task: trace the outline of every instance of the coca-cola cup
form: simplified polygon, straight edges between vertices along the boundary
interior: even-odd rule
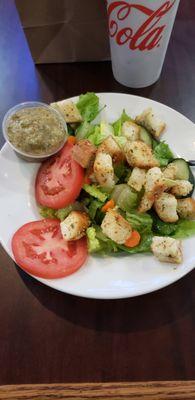
[[[162,0],[118,0],[120,1],[107,0],[107,6],[109,25],[110,46],[111,50],[112,68],[115,79],[123,85],[134,88],[146,87],[156,82],[160,76],[166,52],[173,26],[176,14],[180,0],[172,0],[168,1]]]

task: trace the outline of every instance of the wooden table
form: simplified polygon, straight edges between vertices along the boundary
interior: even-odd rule
[[[179,282],[152,294],[130,299],[115,301],[98,301],[78,298],[57,292],[37,282],[17,268],[2,248],[0,254],[0,384],[76,382],[171,380],[189,380],[195,378],[195,340],[194,336],[195,322],[194,314],[195,300],[195,271],[191,272]],[[1,119],[8,108],[18,102],[33,99],[42,99],[47,102],[75,95],[85,91],[135,93],[163,102],[181,112],[195,122],[195,5],[193,0],[182,0],[162,75],[160,81],[149,88],[137,90],[126,89],[113,79],[110,62],[57,65],[40,65],[35,70],[12,0],[0,0],[0,113]]]

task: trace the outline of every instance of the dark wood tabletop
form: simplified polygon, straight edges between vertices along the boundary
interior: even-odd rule
[[[194,337],[195,323],[195,270],[178,282],[164,289],[145,296],[123,300],[109,301],[91,300],[60,293],[41,284],[20,270],[1,247],[0,254],[0,384],[73,382],[175,380],[195,379],[195,341]],[[22,101],[40,99],[47,102],[72,96],[87,91],[132,93],[151,98],[171,106],[195,122],[195,5],[193,0],[182,0],[160,80],[154,85],[146,89],[132,90],[122,86],[113,79],[110,62],[40,65],[35,68],[12,0],[0,0],[0,115],[1,119],[8,108]],[[2,134],[0,140],[3,145]]]

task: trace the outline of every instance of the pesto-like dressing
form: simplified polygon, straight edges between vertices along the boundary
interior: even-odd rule
[[[58,149],[63,143],[65,138],[66,132],[62,122],[61,123],[60,118],[47,108],[41,107],[28,107],[30,108],[25,108],[18,111],[8,118],[7,123],[7,135],[9,140],[14,147],[23,152],[33,155],[42,155],[51,153]]]

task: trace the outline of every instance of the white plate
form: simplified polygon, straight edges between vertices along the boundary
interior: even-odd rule
[[[97,257],[90,257],[85,265],[73,275],[62,279],[50,280],[35,278],[45,284],[63,292],[85,297],[104,299],[113,299],[131,297],[151,292],[171,284],[181,278],[195,267],[195,258],[194,237],[183,241],[184,262],[175,269],[173,265],[160,263],[152,255],[112,256],[103,258]],[[0,207],[1,211],[0,240],[7,253],[14,259],[11,249],[10,244],[13,233],[23,224],[40,218],[37,209],[34,197],[34,182],[38,165],[28,163],[19,159],[8,145],[4,145],[0,153]],[[124,94],[108,93],[99,94],[101,103],[108,105],[101,114],[101,118],[111,122],[117,119],[124,108],[133,117],[148,107],[151,106],[167,124],[167,129],[163,137],[177,155],[187,159],[195,159],[195,127],[193,123],[182,115],[167,106],[148,99]]]

